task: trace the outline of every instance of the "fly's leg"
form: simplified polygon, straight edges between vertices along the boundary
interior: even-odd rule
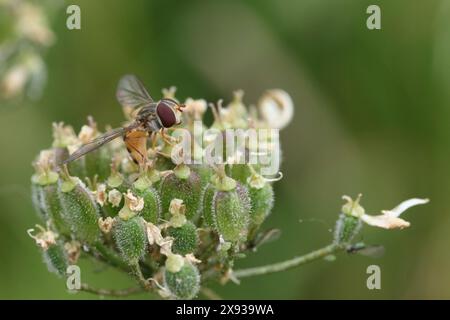
[[[165,143],[167,143],[169,145],[173,145],[173,143],[170,139],[171,137],[166,135],[165,132],[165,128],[161,128],[160,131],[161,136]]]

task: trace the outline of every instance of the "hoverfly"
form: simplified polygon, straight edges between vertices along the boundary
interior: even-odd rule
[[[106,133],[83,145],[62,162],[63,165],[73,161],[119,137],[123,137],[127,149],[134,161],[139,164],[145,163],[146,157],[146,143],[149,133],[156,132],[165,128],[169,128],[180,123],[177,115],[177,111],[182,111],[183,105],[172,99],[164,98],[159,101],[155,102],[138,78],[133,75],[125,75],[120,79],[116,94],[117,99],[124,108],[135,110],[136,116],[132,123],[127,126],[114,129]]]

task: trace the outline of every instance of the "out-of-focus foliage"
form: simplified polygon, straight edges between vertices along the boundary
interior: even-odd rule
[[[238,289],[232,284],[214,289],[227,298],[449,298],[450,256],[447,247],[450,240],[450,217],[448,195],[450,191],[450,97],[449,93],[450,77],[450,6],[447,0],[415,1],[318,0],[204,1],[73,1],[81,8],[82,30],[67,30],[65,9],[57,13],[51,25],[57,40],[44,57],[48,72],[48,81],[42,98],[35,104],[0,109],[0,143],[2,150],[0,161],[0,298],[92,298],[85,294],[64,294],[64,283],[49,274],[24,230],[35,221],[29,191],[30,162],[41,147],[49,144],[48,128],[52,121],[61,120],[80,126],[84,123],[86,114],[92,114],[98,122],[119,125],[121,112],[114,95],[117,79],[124,73],[134,73],[140,76],[157,99],[162,88],[177,85],[177,97],[203,97],[212,102],[238,88],[246,90],[245,101],[254,101],[265,88],[281,87],[291,94],[296,106],[294,120],[282,134],[284,180],[275,187],[275,207],[265,226],[281,228],[281,239],[269,244],[240,265],[246,267],[288,258],[294,252],[303,253],[328,242],[342,194],[365,193],[365,209],[391,207],[403,199],[415,196],[431,198],[430,204],[408,218],[412,225],[407,230],[387,232],[364,230],[364,242],[385,244],[386,254],[376,261],[366,257],[341,255],[333,262],[322,261],[283,273],[243,281]],[[86,274],[86,281],[108,287],[112,278],[117,288],[130,285],[127,279],[110,271],[99,276]],[[379,4],[382,11],[382,30],[370,32],[366,27],[366,7],[371,4]],[[370,291],[366,288],[366,267],[371,264],[379,264],[382,271],[382,289]]]
[[[47,72],[43,56],[45,49],[51,46],[55,40],[55,36],[49,25],[49,18],[62,2],[58,0],[54,1],[11,0],[2,0],[0,3],[0,100],[3,105],[22,103],[28,99],[34,100],[40,97],[47,78]]]

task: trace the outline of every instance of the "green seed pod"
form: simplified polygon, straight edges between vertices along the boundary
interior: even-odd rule
[[[85,155],[84,160],[85,176],[93,179],[96,175],[99,181],[103,181],[109,177],[111,172],[111,163],[112,153],[109,146],[107,145],[100,148]]]
[[[72,176],[82,177],[86,177],[85,162],[85,160],[83,156],[82,158],[80,158],[67,164],[68,170]]]
[[[66,235],[70,235],[70,229],[62,216],[63,209],[60,202],[57,189],[57,183],[59,175],[48,167],[44,169],[41,162],[41,172],[34,175],[32,179],[32,197],[34,205],[42,219],[46,221],[50,220],[57,231],[61,234]],[[50,151],[53,159],[56,152],[55,150],[61,150],[61,148],[57,148]]]
[[[68,170],[72,176],[82,177],[86,177],[85,160],[85,156],[74,161],[69,162],[67,165]],[[67,148],[55,148],[59,150],[59,156],[60,160],[63,160],[69,157],[69,152]]]
[[[111,162],[112,154],[111,145],[108,144],[102,147],[92,151],[88,153],[83,157],[85,176],[93,180],[96,175],[98,180],[103,181],[110,175],[111,169]],[[92,117],[88,117],[88,124],[83,126],[80,131],[78,135],[78,139],[81,143],[85,144],[90,142],[94,139],[98,137],[100,134],[97,129],[97,125]]]
[[[185,262],[183,266],[179,272],[173,273],[165,269],[164,274],[164,280],[165,286],[172,294],[175,298],[180,299],[192,299],[196,297],[199,291],[200,287],[200,276],[197,267],[190,263]]]
[[[32,203],[36,213],[42,222],[47,220],[47,216],[45,211],[42,205],[42,194],[41,192],[42,186],[32,181],[31,187],[31,191]]]
[[[171,170],[175,167],[175,166],[171,159],[163,156],[158,156],[155,161],[155,168],[160,171]]]
[[[56,243],[51,245],[45,250],[43,250],[43,259],[47,266],[49,271],[56,274],[61,277],[66,275],[66,271],[69,264],[67,254],[63,246],[60,242],[56,242]]]
[[[142,218],[138,216],[135,216],[127,220],[124,220],[118,217],[113,229],[113,236],[120,253],[122,257],[128,264],[133,265],[137,264],[140,259],[142,258],[146,251],[147,245],[147,237],[144,222]]]
[[[180,227],[169,227],[167,230],[167,234],[174,239],[172,246],[172,251],[177,254],[185,255],[189,253],[193,253],[197,249],[198,243],[198,237],[196,227],[193,223],[188,221]]]
[[[50,149],[41,151],[38,157],[33,163],[35,169],[35,173],[31,179],[31,193],[33,205],[38,215],[43,221],[47,221],[48,217],[43,200],[43,194],[42,190],[44,186],[56,183],[58,179],[58,174],[54,170],[55,153],[54,149]]]
[[[212,229],[216,230],[217,227],[215,218],[214,205],[214,197],[216,193],[217,189],[215,188],[213,184],[209,183],[205,188],[203,195],[203,221],[206,226]]]
[[[247,184],[248,180],[251,176],[256,174],[260,171],[260,166],[255,164],[256,165],[242,164],[235,164],[227,166],[227,172],[230,177],[243,184]]]
[[[162,211],[166,219],[170,218],[168,210],[172,199],[182,199],[186,207],[186,218],[191,219],[195,219],[198,215],[201,208],[202,185],[200,177],[197,173],[192,171],[186,165],[182,165],[173,170],[174,172],[164,177],[160,186],[160,192],[162,208]]]
[[[61,203],[58,192],[58,187],[57,182],[53,184],[49,184],[41,187],[41,203],[47,217],[50,218],[54,226],[59,234],[66,235],[70,235],[70,228],[63,216],[64,210]]]
[[[227,171],[230,177],[243,184],[246,184],[248,179],[252,174],[251,168],[246,164],[235,164],[229,166]]]
[[[362,224],[360,217],[364,215],[365,211],[363,207],[359,204],[361,198],[361,194],[354,200],[347,196],[343,196],[343,198],[346,202],[343,206],[340,214],[335,226],[334,243],[337,244],[346,244],[350,242],[359,232],[361,228]]]
[[[234,186],[236,187],[228,191],[223,191],[219,190],[212,184],[208,185],[204,195],[204,220],[207,225],[214,229],[227,241],[236,242],[245,241],[248,233],[250,208],[250,201],[247,190],[245,187],[238,183]]]
[[[161,216],[161,202],[159,194],[157,190],[151,186],[156,182],[160,181],[160,176],[158,171],[152,169],[145,172],[133,183],[133,187],[132,192],[136,195],[143,198],[144,202],[144,208],[140,211],[140,215],[148,222],[156,224]]]
[[[79,241],[84,241],[92,244],[100,238],[101,234],[97,224],[98,218],[100,217],[97,205],[90,191],[77,177],[66,177],[58,182],[58,193],[63,210],[63,218],[66,223],[71,226],[71,230]]]
[[[213,170],[208,166],[202,165],[193,165],[189,167],[200,176],[202,186],[205,187],[210,181],[213,174]]]
[[[160,197],[157,190],[152,187],[148,187],[146,190],[133,189],[133,193],[140,197],[144,198],[144,208],[140,211],[140,215],[148,222],[156,224],[158,221],[161,214],[161,202]]]
[[[335,226],[334,241],[335,244],[345,244],[350,242],[359,232],[361,228],[362,224],[361,220],[357,217],[342,213],[341,212]]]
[[[249,195],[251,203],[250,220],[249,237],[252,239],[258,229],[270,213],[272,209],[273,205],[274,194],[272,186],[266,182],[262,188],[256,188],[249,186]]]

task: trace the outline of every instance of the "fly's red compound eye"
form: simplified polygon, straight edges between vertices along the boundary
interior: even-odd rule
[[[156,110],[157,116],[158,116],[160,120],[162,125],[167,128],[171,127],[177,123],[177,118],[175,112],[173,107],[172,109],[172,104],[176,105],[176,103],[170,100],[164,99],[158,103]]]

